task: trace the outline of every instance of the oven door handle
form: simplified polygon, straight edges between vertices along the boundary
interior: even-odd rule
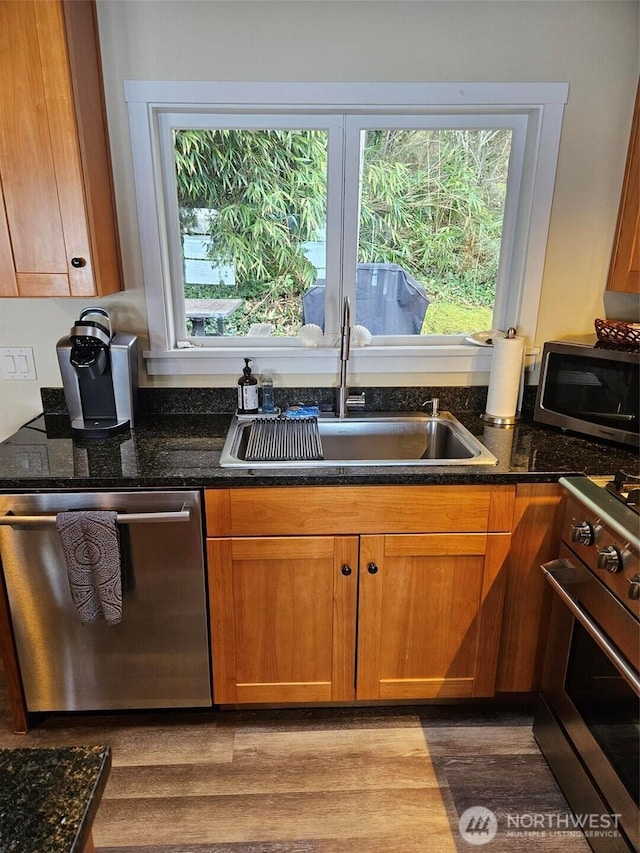
[[[640,694],[640,681],[637,675],[627,662],[618,652],[605,635],[567,591],[554,575],[553,572],[569,566],[567,560],[557,559],[541,565],[546,580],[593,640],[634,690],[636,694]]]

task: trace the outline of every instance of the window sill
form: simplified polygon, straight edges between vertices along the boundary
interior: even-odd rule
[[[304,348],[280,347],[253,345],[249,341],[242,349],[223,347],[197,347],[175,350],[150,350],[143,353],[148,375],[236,375],[243,357],[252,357],[254,373],[258,373],[267,368],[279,374],[335,375],[339,369],[339,349],[326,347]],[[406,375],[431,373],[444,374],[448,373],[465,374],[488,373],[491,368],[493,348],[460,344],[441,345],[352,348],[350,355],[349,371],[362,377],[368,374]],[[530,347],[525,355],[534,355],[540,350]]]

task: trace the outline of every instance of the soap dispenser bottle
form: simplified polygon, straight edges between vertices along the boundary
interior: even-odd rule
[[[259,405],[258,400],[258,385],[256,377],[252,375],[250,366],[251,359],[245,357],[245,366],[243,369],[243,374],[238,381],[238,414],[257,414]]]

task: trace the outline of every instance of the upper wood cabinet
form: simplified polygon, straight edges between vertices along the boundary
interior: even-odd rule
[[[618,219],[607,285],[607,290],[631,293],[640,293],[640,86],[636,100],[629,147]]]
[[[109,294],[123,289],[106,125],[95,6],[92,0],[20,0],[0,3],[0,231],[0,297],[70,296],[87,297]]]

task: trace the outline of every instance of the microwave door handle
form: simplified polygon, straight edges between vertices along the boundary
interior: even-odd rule
[[[601,411],[597,412],[593,411],[581,411],[580,414],[584,416],[593,417],[605,417],[610,420],[615,420],[625,422],[630,422],[634,421],[636,417],[634,414],[626,413],[605,413]]]
[[[553,571],[567,565],[565,560],[554,560],[541,566],[547,581],[589,635],[638,695],[640,691],[640,681],[634,671],[597,626],[554,576]]]
[[[139,513],[118,513],[116,519],[117,524],[128,524],[140,522],[160,523],[189,521],[191,514],[186,502],[179,511],[174,511]],[[0,526],[19,526],[55,524],[57,519],[57,515],[19,516],[8,514],[0,517]]]

